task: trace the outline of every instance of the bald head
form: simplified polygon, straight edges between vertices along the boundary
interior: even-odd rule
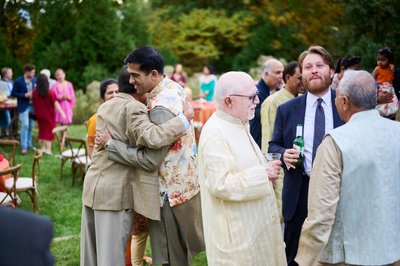
[[[271,59],[269,59],[264,63],[262,72],[263,74],[266,73],[271,73],[272,69],[277,66],[281,66],[283,67],[282,63],[278,60],[273,58]]]
[[[240,119],[242,123],[248,123],[248,121],[254,118],[254,115],[256,106],[259,102],[257,95],[257,89],[251,76],[244,72],[228,72],[220,77],[217,83],[215,98],[217,102],[218,109],[228,114],[233,117]]]
[[[377,94],[376,90],[375,81],[371,74],[366,71],[362,70],[359,71],[355,70],[347,70],[339,83],[337,90],[341,96],[346,96],[350,99],[351,104],[363,110],[367,110],[374,109],[376,105],[377,101]]]
[[[282,64],[279,60],[275,59],[269,59],[264,63],[263,68],[263,72],[262,77],[264,81],[268,86],[270,90],[274,90],[278,87],[279,87],[282,81],[284,68]]]
[[[226,97],[232,94],[248,94],[249,89],[254,86],[254,81],[248,73],[242,72],[232,71],[224,74],[219,78],[216,87],[215,98],[219,108],[223,106],[225,97]]]

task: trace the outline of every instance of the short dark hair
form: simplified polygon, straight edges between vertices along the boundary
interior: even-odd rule
[[[392,63],[393,58],[393,54],[392,50],[388,47],[384,47],[378,50],[378,55],[381,55],[387,58],[388,58],[390,64],[391,63]]]
[[[143,46],[134,50],[128,54],[124,61],[125,64],[136,64],[140,65],[140,70],[148,74],[153,70],[157,70],[159,74],[163,74],[164,68],[164,60],[162,56],[157,49],[149,46]]]
[[[293,76],[295,73],[296,69],[298,66],[298,62],[296,61],[292,61],[288,63],[285,67],[283,73],[283,78],[284,82],[288,81],[286,79],[286,75],[288,75]]]
[[[99,90],[100,94],[100,98],[104,100],[105,98],[105,94],[108,86],[112,85],[113,84],[117,84],[118,86],[118,81],[116,79],[110,78],[106,78],[108,79],[103,80],[100,85]]]
[[[322,46],[312,45],[307,50],[302,52],[298,58],[299,67],[301,72],[302,72],[302,65],[304,60],[307,55],[312,54],[317,54],[321,56],[325,64],[328,64],[331,69],[334,69],[334,63],[332,58],[328,51],[323,47]]]
[[[32,64],[28,63],[29,64],[25,64],[24,67],[24,72],[29,72],[36,69],[36,66]]]
[[[361,63],[361,57],[357,56],[348,55],[342,59],[341,65],[344,69],[348,69],[348,68]]]
[[[36,89],[37,89],[40,96],[43,97],[47,96],[49,89],[49,83],[48,78],[47,76],[43,74],[39,74],[37,77],[36,84]]]
[[[204,67],[208,67],[206,68],[208,69],[210,74],[215,74],[215,70],[213,66],[214,65],[208,64]]]
[[[130,74],[127,70],[127,65],[124,65],[121,69],[118,78],[118,87],[119,93],[132,93],[136,92],[135,86],[129,82],[130,80]]]

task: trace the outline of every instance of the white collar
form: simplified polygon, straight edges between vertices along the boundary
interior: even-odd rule
[[[318,98],[322,98],[325,105],[329,107],[332,105],[331,96],[331,89],[328,89],[326,93],[322,96],[319,97],[309,92],[308,91],[307,98],[307,105],[312,106],[317,105],[317,102]]]

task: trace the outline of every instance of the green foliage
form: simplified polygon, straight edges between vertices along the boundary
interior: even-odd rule
[[[118,56],[118,48],[114,45],[120,41],[120,21],[115,10],[112,6],[112,2],[108,0],[100,0],[96,1],[83,1],[80,6],[79,11],[80,20],[76,23],[76,34],[74,37],[74,44],[80,56],[78,62],[86,65],[90,63],[94,64],[98,62],[111,62],[120,60]]]
[[[147,31],[148,25],[147,21],[144,15],[145,13],[145,9],[143,5],[143,1],[139,0],[132,0],[123,5],[120,9],[121,15],[121,28],[122,42],[125,46],[122,51],[127,54],[131,50],[136,46],[146,45],[150,44],[150,36]]]
[[[180,63],[184,64],[189,72],[196,70],[200,70],[204,65],[212,62],[216,62],[224,57],[223,55],[228,56],[232,55],[242,47],[249,37],[248,30],[253,22],[253,18],[246,13],[237,13],[229,18],[223,10],[201,9],[194,9],[188,14],[182,14],[178,19],[179,27],[175,27],[168,30],[165,35],[162,43],[169,39],[168,43],[170,48],[176,55]]]
[[[99,95],[99,87],[100,83],[97,81],[93,81],[88,87],[87,91],[80,90],[76,92],[76,104],[73,111],[74,114],[73,119],[73,124],[82,124],[90,118],[96,112],[98,107],[101,103]]]
[[[83,84],[88,84],[92,81],[96,80],[99,77],[107,77],[108,73],[106,67],[100,64],[90,64],[86,66],[85,67],[82,74],[82,80]]]
[[[3,64],[0,67],[4,67],[5,66],[10,67],[17,70],[16,73],[17,75],[19,72],[19,68],[20,70],[21,66],[14,56],[12,55],[11,51],[7,45],[6,41],[5,41],[3,36],[0,32],[0,51],[2,51],[0,54],[0,62]]]
[[[234,69],[247,70],[256,65],[256,60],[262,55],[270,55],[290,61],[297,58],[300,52],[312,44],[318,44],[327,48],[335,58],[351,53],[356,53],[363,58],[363,66],[370,70],[375,66],[375,55],[378,48],[386,45],[394,49],[396,62],[400,57],[400,22],[397,16],[400,12],[400,6],[394,0],[352,0],[348,1],[340,0],[327,2],[322,0],[255,1],[245,0],[204,0],[194,1],[154,0],[150,1],[134,0],[101,0],[95,1],[83,0],[55,1],[51,0],[29,1],[2,1],[0,11],[0,49],[5,52],[0,55],[1,64],[12,66],[17,77],[21,72],[21,65],[30,61],[36,64],[38,69],[49,68],[53,73],[58,68],[63,68],[77,89],[82,89],[94,79],[100,80],[117,72],[120,68],[126,55],[133,49],[144,44],[152,45],[161,51],[167,64],[182,63],[189,75],[201,70],[202,66],[209,63],[213,64],[219,73]]]
[[[363,68],[371,70],[376,66],[376,54],[379,48],[386,46],[390,47],[395,52],[395,61],[400,63],[400,22],[399,18],[400,10],[400,5],[391,0],[370,1],[364,0],[353,0],[349,1],[343,1],[342,5],[344,12],[340,19],[341,25],[340,29],[337,35],[341,43],[340,49],[348,54],[354,54],[362,57]]]
[[[123,64],[124,57],[138,44],[148,44],[149,36],[146,31],[146,24],[141,7],[141,0],[127,1],[122,7],[108,0],[100,0],[98,1],[42,1],[42,12],[47,15],[39,17],[37,23],[37,28],[41,28],[33,46],[33,56],[39,69],[45,67],[54,72],[58,68],[63,68],[68,75],[68,79],[79,89],[85,88],[92,80],[101,80],[118,71]]]
[[[30,60],[31,54],[31,41],[35,36],[35,32],[30,29],[27,17],[30,5],[23,1],[2,1],[0,9],[0,32],[4,33],[3,37],[6,41],[7,45],[10,49],[12,56],[24,63],[26,63]]]

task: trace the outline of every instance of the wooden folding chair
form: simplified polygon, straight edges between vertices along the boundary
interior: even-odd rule
[[[78,170],[81,172],[81,177],[83,181],[86,172],[91,162],[88,153],[87,149],[86,140],[81,138],[76,138],[67,136],[65,140],[67,145],[70,147],[72,153],[71,164],[72,173],[73,177],[72,184],[73,186],[75,184],[75,180]]]
[[[16,183],[18,179],[18,173],[21,167],[21,164],[16,165],[16,166],[3,170],[0,171],[0,176],[6,176],[10,175],[10,176],[13,180],[10,188],[7,187],[5,183],[0,182],[0,187],[2,191],[1,193],[0,191],[0,205],[7,206],[15,207],[18,205],[19,201],[18,194],[17,196],[16,189]]]
[[[60,178],[64,177],[63,176],[63,170],[65,163],[73,158],[73,152],[66,142],[66,138],[68,137],[68,127],[66,126],[59,126],[53,129],[53,130],[58,146],[59,150],[60,164],[61,162],[60,173]],[[82,150],[83,151],[79,151],[81,156],[85,152]],[[76,154],[77,151],[75,149],[74,153]]]
[[[38,177],[40,173],[40,161],[42,157],[42,153],[40,150],[36,150],[34,154],[34,156],[32,164],[31,177],[19,177],[16,183],[15,191],[18,195],[18,193],[26,192],[30,197],[31,201],[33,205],[34,212],[37,213],[39,212],[37,198],[37,193]],[[14,178],[8,178],[6,181],[6,187],[10,190],[14,183]]]
[[[2,154],[9,162],[11,167],[15,165],[15,158],[17,150],[18,146],[19,148],[20,142],[17,140],[8,140],[0,139],[0,154]]]

